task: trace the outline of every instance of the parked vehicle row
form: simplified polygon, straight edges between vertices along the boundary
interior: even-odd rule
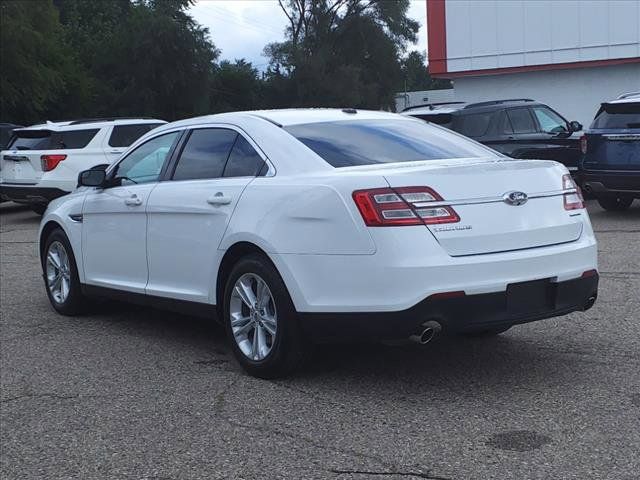
[[[567,120],[547,105],[528,99],[497,100],[477,103],[451,102],[411,107],[401,113],[418,118],[458,132],[513,158],[550,159],[564,164],[572,173],[580,185],[590,197],[594,197],[605,210],[624,210],[630,207],[635,198],[640,198],[640,93],[623,94],[617,99],[602,103],[590,127],[580,138],[577,134],[583,127],[579,122]]]
[[[79,175],[80,189],[52,202],[40,225],[39,246],[46,290],[54,309],[67,316],[79,313],[92,295],[110,296],[216,317],[225,325],[235,356],[247,371],[262,378],[284,375],[299,365],[312,343],[346,338],[409,339],[426,344],[438,331],[476,335],[497,334],[517,324],[589,309],[596,300],[598,283],[596,240],[580,194],[566,166],[548,160],[509,160],[493,150],[456,133],[407,116],[358,110],[307,109],[230,113],[196,118],[159,126],[142,136],[110,168],[86,170]]]
[[[108,165],[117,159],[131,143],[150,130],[167,122],[155,119],[129,118],[127,119],[89,119],[66,122],[54,122],[13,129],[12,137],[6,149],[0,153],[0,195],[2,199],[27,204],[37,213],[42,214],[51,200],[71,192],[76,188],[78,175],[81,171],[99,165]]]

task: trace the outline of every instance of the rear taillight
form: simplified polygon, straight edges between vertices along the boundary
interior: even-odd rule
[[[570,210],[581,209],[585,208],[584,203],[583,197],[580,189],[577,185],[569,173],[563,176],[563,189],[566,190],[571,189],[575,189],[575,192],[571,193],[567,193],[563,195],[564,206],[565,210]]]
[[[50,171],[56,168],[59,163],[66,159],[67,156],[63,154],[55,154],[53,155],[42,155],[41,158],[42,170],[45,172]]]
[[[580,139],[580,147],[582,154],[586,154],[587,152],[587,139],[586,135],[582,135]]]
[[[355,191],[352,196],[367,226],[398,226],[451,223],[460,221],[459,215],[449,206],[441,205],[428,206],[423,204],[430,202],[443,202],[442,197],[430,187],[401,187],[399,188],[381,188]]]

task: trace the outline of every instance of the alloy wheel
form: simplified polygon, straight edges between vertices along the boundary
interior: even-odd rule
[[[70,292],[71,280],[71,271],[69,257],[63,244],[58,241],[54,241],[49,245],[46,256],[46,272],[47,286],[52,297],[56,303],[60,304],[65,302]]]
[[[231,294],[229,311],[231,327],[235,341],[242,352],[248,359],[255,361],[262,361],[268,356],[272,349],[276,338],[277,328],[277,313],[274,298],[266,282],[259,276],[253,273],[244,273],[236,282]]]

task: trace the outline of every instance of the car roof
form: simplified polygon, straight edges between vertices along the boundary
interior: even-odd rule
[[[111,125],[149,124],[163,124],[168,123],[163,120],[147,118],[120,118],[116,119],[84,119],[68,121],[54,122],[47,121],[47,122],[20,128],[16,130],[40,130],[44,129],[54,131],[60,131],[81,130],[95,128],[100,128],[104,126]]]
[[[208,115],[173,122],[158,128],[162,130],[214,123],[231,123],[241,121],[248,118],[261,119],[280,127],[284,127],[299,124],[353,120],[394,119],[403,119],[399,115],[387,112],[355,109],[349,108],[342,109],[332,108],[295,108],[291,109],[243,111]]]
[[[636,103],[640,102],[640,92],[631,92],[619,96],[617,99],[605,102],[602,104],[619,104]]]
[[[468,113],[472,113],[499,110],[506,107],[529,106],[539,106],[543,104],[532,99],[523,98],[521,99],[512,99],[494,100],[470,103],[466,102],[451,102],[447,103],[426,105],[420,108],[416,107],[406,109],[401,112],[404,115],[412,116],[421,115],[431,115],[463,112]]]

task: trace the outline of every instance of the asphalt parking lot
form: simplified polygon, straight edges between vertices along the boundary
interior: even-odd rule
[[[442,339],[423,348],[415,346],[346,345],[322,348],[308,369],[289,379],[265,382],[245,375],[233,360],[222,330],[208,321],[118,304],[102,304],[90,315],[77,318],[60,317],[50,308],[41,278],[36,249],[37,215],[8,202],[0,205],[1,291],[0,295],[1,479],[269,479],[273,478],[382,479],[639,479],[640,472],[640,201],[632,209],[624,213],[603,212],[595,203],[589,206],[599,243],[601,280],[599,301],[591,311],[517,327],[492,339]]]

